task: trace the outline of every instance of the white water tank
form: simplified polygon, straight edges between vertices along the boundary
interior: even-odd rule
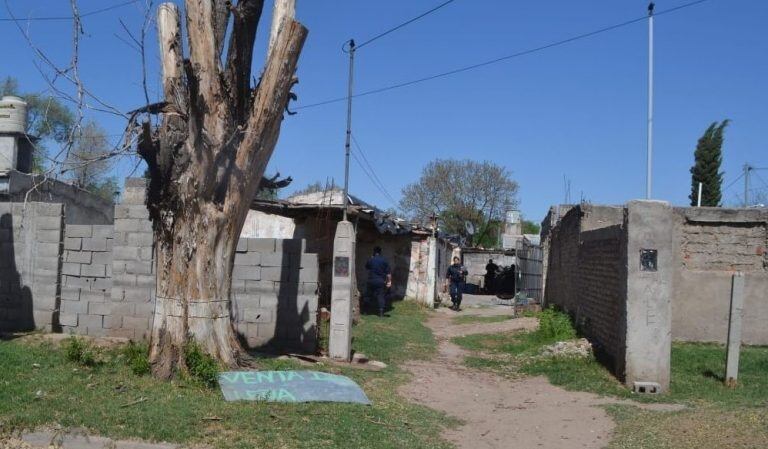
[[[0,133],[26,133],[27,111],[27,103],[21,98],[13,96],[4,96],[0,101]]]

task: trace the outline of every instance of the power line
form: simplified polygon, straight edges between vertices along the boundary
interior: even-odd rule
[[[389,201],[395,206],[397,205],[387,196],[386,190],[385,190],[375,182],[373,177],[357,155],[356,152],[351,152],[351,154],[358,165],[364,172],[371,182],[385,197]]]
[[[394,205],[396,206],[397,203],[389,192],[386,188],[384,184],[378,176],[375,170],[366,156],[365,153],[353,133],[352,135],[352,139],[355,146],[362,157],[366,165],[367,165],[372,176],[372,181],[378,184],[379,188],[387,199]]]
[[[725,187],[725,189],[723,189],[723,192],[725,192],[736,184],[736,182],[737,182],[744,177],[744,173],[742,171],[742,174],[740,175]]]
[[[644,16],[617,24],[567,38],[544,45],[497,58],[483,62],[467,66],[425,77],[363,92],[353,95],[353,97],[362,97],[418,84],[484,67],[520,57],[525,56],[587,38],[624,27],[647,20],[649,16]],[[709,1],[710,0],[697,0],[672,8],[654,13],[655,16],[665,15],[682,9],[690,7]],[[296,107],[295,109],[306,109],[339,102],[347,100],[348,97],[344,96],[303,106]]]
[[[456,0],[449,0],[409,20],[386,31],[375,36],[356,46],[358,50],[363,47],[379,39],[412,23],[417,21],[422,18],[433,13],[442,8],[455,1]]]
[[[52,21],[73,20],[74,16],[54,16],[50,17],[32,17],[24,19],[11,17],[12,18],[0,18],[0,20],[5,22],[10,21],[16,22],[17,21],[21,22],[32,21]],[[79,17],[83,18],[94,15],[109,11],[139,2],[141,0],[131,0],[100,9],[81,14]]]

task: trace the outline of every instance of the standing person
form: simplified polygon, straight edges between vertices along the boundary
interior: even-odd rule
[[[446,283],[450,283],[450,294],[453,305],[451,309],[455,311],[461,311],[460,307],[462,299],[465,282],[468,272],[464,266],[460,262],[459,257],[453,257],[453,264],[448,269],[446,275]]]
[[[382,249],[378,246],[374,248],[372,257],[366,263],[365,267],[368,272],[366,303],[370,307],[374,301],[378,308],[379,317],[384,317],[384,313],[386,308],[386,290],[391,287],[392,279],[390,266],[386,259],[382,256]]]
[[[491,294],[495,293],[496,287],[496,278],[499,268],[499,266],[494,263],[491,258],[486,266],[485,283],[485,290],[487,294]]]

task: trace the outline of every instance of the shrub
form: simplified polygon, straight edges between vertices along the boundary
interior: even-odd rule
[[[148,374],[151,368],[148,357],[148,348],[145,344],[141,344],[130,341],[129,344],[124,347],[123,352],[127,364],[134,374],[141,376]]]
[[[542,337],[549,339],[564,341],[576,338],[576,331],[569,316],[550,307],[541,312],[539,318],[539,332]]]
[[[215,359],[208,354],[204,352],[198,343],[191,338],[184,348],[184,356],[188,371],[190,376],[196,380],[211,388],[217,387],[218,383],[219,366]]]
[[[99,355],[97,349],[91,344],[83,339],[73,336],[65,340],[65,348],[66,358],[70,361],[77,363],[84,366],[93,367],[100,364]]]

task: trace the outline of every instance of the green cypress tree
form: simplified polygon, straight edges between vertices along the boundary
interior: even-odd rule
[[[720,207],[722,197],[721,190],[723,174],[720,170],[722,162],[722,146],[724,138],[724,131],[730,121],[726,119],[719,123],[715,122],[710,125],[699,140],[694,154],[695,158],[694,166],[689,170],[692,176],[690,198],[692,207],[697,205],[699,183],[703,183],[701,206]]]

